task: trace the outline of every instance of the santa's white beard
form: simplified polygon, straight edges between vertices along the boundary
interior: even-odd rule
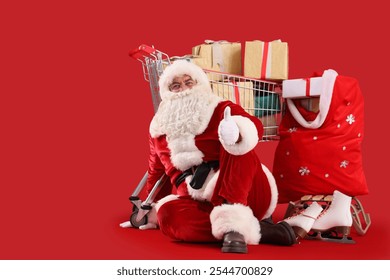
[[[161,101],[159,108],[150,125],[150,132],[152,137],[157,137],[162,135],[166,135],[167,144],[170,150],[170,157],[173,164],[178,169],[183,171],[191,167],[202,163],[204,155],[196,146],[195,141],[195,136],[204,132],[209,123],[216,106],[221,100],[221,98],[209,91],[202,90],[201,87],[196,87],[179,93],[173,93]]]
[[[212,93],[206,92],[199,87],[196,86],[190,89],[177,93],[172,93],[168,98],[164,98],[161,102],[152,123],[157,135],[166,135],[168,139],[176,138],[187,134],[194,135],[200,134],[206,129],[214,110],[220,100],[221,99]]]

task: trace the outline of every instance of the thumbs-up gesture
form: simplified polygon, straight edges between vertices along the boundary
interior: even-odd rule
[[[225,109],[224,114],[224,119],[220,122],[218,131],[220,139],[222,140],[225,145],[234,145],[237,141],[239,137],[239,129],[237,125],[233,119],[231,115],[231,110],[229,106],[228,105]]]

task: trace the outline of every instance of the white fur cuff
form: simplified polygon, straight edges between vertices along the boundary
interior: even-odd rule
[[[178,195],[177,195],[172,194],[168,195],[160,199],[155,205],[156,212],[158,212],[161,206],[166,203],[170,201],[176,200],[178,199]]]
[[[261,237],[260,232],[260,226],[259,222],[256,217],[254,217],[253,213],[250,207],[239,204],[224,204],[220,206],[216,206],[210,214],[210,218],[212,229],[212,233],[214,237],[220,240],[223,238],[224,234],[233,231],[240,233],[243,235],[247,244],[258,244]]]
[[[231,116],[236,123],[239,129],[239,132],[241,136],[241,141],[233,145],[226,145],[220,136],[219,140],[227,152],[233,155],[242,155],[250,151],[255,148],[259,141],[258,132],[256,127],[254,123],[248,118],[241,116]]]

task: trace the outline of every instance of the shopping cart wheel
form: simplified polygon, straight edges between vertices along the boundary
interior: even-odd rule
[[[136,220],[138,213],[138,211],[136,211],[132,213],[130,217],[130,223],[131,223],[133,227],[138,228],[143,225],[147,224],[148,220],[147,215],[144,216],[141,220],[137,221],[137,218]]]

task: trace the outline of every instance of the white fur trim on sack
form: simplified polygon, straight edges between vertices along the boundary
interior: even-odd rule
[[[249,118],[241,116],[233,115],[232,118],[236,123],[239,129],[239,132],[241,136],[241,141],[233,145],[226,145],[223,141],[220,136],[220,132],[218,131],[220,141],[223,146],[227,152],[233,155],[242,155],[250,151],[255,148],[259,141],[258,133],[257,129],[255,125]]]
[[[237,232],[243,235],[245,240],[247,244],[258,244],[261,237],[260,230],[260,225],[258,220],[253,214],[252,210],[249,206],[245,206],[241,204],[223,204],[214,208],[210,214],[210,219],[212,228],[212,232],[213,236],[219,240],[223,239],[224,234],[233,231]]]
[[[267,167],[263,164],[261,164],[263,170],[268,180],[270,186],[271,194],[271,199],[269,207],[266,212],[263,218],[261,219],[268,218],[273,214],[273,213],[277,205],[278,199],[278,192],[277,185],[275,179],[273,175]]]

